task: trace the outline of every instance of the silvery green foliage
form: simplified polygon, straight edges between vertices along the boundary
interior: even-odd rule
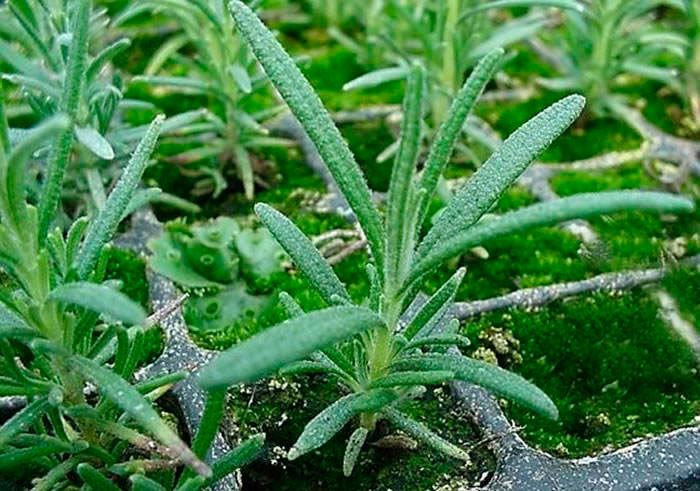
[[[583,109],[584,99],[576,94],[557,102],[517,130],[464,186],[424,238],[421,232],[428,202],[434,195],[436,182],[449,158],[454,142],[470,108],[500,56],[500,50],[486,56],[457,97],[430,150],[428,162],[422,172],[417,171],[426,85],[424,70],[418,65],[411,67],[404,105],[402,131],[389,189],[386,219],[379,215],[354,159],[315,93],[278,42],[249,8],[239,1],[233,0],[229,8],[238,28],[277,89],[307,131],[353,209],[367,237],[373,263],[367,266],[372,289],[363,307],[356,306],[339,278],[294,223],[267,205],[256,204],[256,212],[329,307],[305,314],[288,294],[279,298],[291,319],[266,330],[221,354],[202,371],[201,384],[216,389],[243,382],[252,382],[280,368],[283,374],[321,372],[337,378],[350,393],[312,418],[288,454],[293,460],[323,445],[350,421],[358,418],[362,431],[352,433],[343,464],[346,475],[351,473],[360,447],[382,417],[429,446],[456,458],[468,460],[467,453],[400,412],[395,406],[402,399],[414,396],[420,387],[455,380],[473,382],[555,420],[559,412],[543,392],[520,376],[495,366],[463,356],[430,351],[434,345],[466,345],[469,341],[456,333],[459,323],[448,317],[449,308],[465,275],[462,268],[436,292],[411,319],[404,320],[404,309],[414,298],[427,274],[450,258],[493,237],[531,227],[596,214],[639,208],[663,212],[687,212],[694,208],[692,201],[672,195],[652,192],[610,192],[570,197],[525,208],[482,223],[480,219],[546,146],[570,126]],[[330,341],[350,340],[331,347]]]
[[[685,0],[685,8],[688,13],[687,18],[689,25],[688,34],[686,38],[684,62],[682,72],[683,94],[690,111],[695,128],[700,127],[700,0]]]
[[[15,116],[33,116],[40,121],[60,111],[69,117],[71,125],[55,136],[56,142],[48,156],[48,170],[44,185],[40,192],[41,201],[39,207],[42,242],[49,229],[60,200],[58,190],[67,181],[79,192],[93,196],[94,208],[102,208],[105,194],[103,180],[119,176],[119,166],[109,164],[127,158],[147,130],[148,126],[129,127],[121,121],[120,113],[131,107],[150,108],[147,103],[124,99],[119,75],[111,74],[110,61],[130,47],[130,39],[122,38],[108,44],[103,41],[110,36],[105,27],[110,23],[104,8],[92,8],[92,0],[71,0],[64,2],[44,2],[37,0],[13,0],[0,7],[0,58],[10,70],[0,76],[18,88],[19,98],[12,107]],[[201,119],[201,111],[193,111],[169,120],[162,131],[168,132]],[[69,167],[73,152],[77,153],[82,164],[79,173]],[[155,189],[141,196],[152,200],[160,197]]]
[[[207,406],[212,406],[203,421],[191,450],[150,403],[188,374],[178,373],[132,385],[129,381],[141,360],[144,331],[150,324],[143,308],[118,290],[118,285],[104,279],[107,256],[105,247],[128,210],[163,123],[163,117],[155,118],[102,208],[96,215],[75,221],[66,233],[57,227],[42,239],[38,209],[25,198],[26,164],[46,140],[63,144],[57,137],[71,129],[71,117],[61,113],[31,129],[17,145],[10,144],[3,100],[0,96],[0,265],[11,280],[0,296],[0,396],[25,396],[28,405],[0,426],[0,474],[14,477],[19,488],[30,482],[38,489],[54,489],[85,485],[98,489],[117,489],[121,478],[150,479],[131,475],[164,466],[188,465],[194,472],[182,484],[182,489],[202,489],[252,458],[263,443],[258,435],[210,466],[203,462],[222,412],[214,410],[223,398],[213,393]],[[127,448],[139,448],[146,460],[134,460]]]
[[[557,7],[563,9],[582,9],[581,5],[575,0],[514,0],[490,2],[486,0],[438,0],[429,2],[421,0],[384,0],[372,15],[366,18],[367,39],[358,43],[345,43],[351,47],[355,44],[355,51],[361,47],[371,52],[379,60],[373,60],[380,68],[367,73],[347,83],[344,88],[350,90],[372,87],[391,81],[407,77],[412,63],[421,63],[430,75],[428,82],[430,119],[436,129],[446,119],[450,101],[457,93],[467,73],[482,58],[497,47],[504,47],[531,38],[551,21],[550,13],[538,7]],[[515,18],[503,9],[497,22],[488,12],[497,8],[504,9],[511,7],[532,8],[527,14]],[[390,156],[396,148],[396,143],[379,157]]]
[[[250,152],[268,146],[285,145],[284,141],[269,136],[261,121],[275,114],[275,109],[252,115],[244,107],[246,100],[259,94],[268,83],[256,68],[253,56],[236,33],[231,19],[226,10],[224,0],[202,0],[193,2],[188,0],[139,0],[131,5],[119,18],[120,24],[145,11],[161,14],[176,20],[180,30],[166,41],[154,54],[144,74],[134,78],[131,83],[145,83],[183,93],[206,96],[221,104],[223,109],[216,115],[210,115],[207,121],[197,126],[190,136],[199,140],[202,144],[170,158],[181,165],[186,164],[190,170],[199,168],[202,176],[197,192],[211,191],[217,197],[226,187],[226,163],[235,165],[247,198],[252,199],[254,195],[254,173]],[[182,76],[171,76],[167,66],[173,62],[177,63],[180,74],[185,68],[186,74]],[[197,54],[196,63],[181,54],[193,48]]]
[[[683,1],[643,0],[631,2],[624,0],[594,0],[586,2],[579,2],[582,8],[565,10],[566,23],[561,35],[557,37],[557,44],[551,47],[557,70],[561,72],[561,77],[539,80],[545,88],[560,91],[579,91],[586,95],[593,110],[599,113],[610,110],[610,101],[621,96],[615,93],[618,77],[625,74],[661,82],[677,91],[682,92],[679,76],[678,64],[685,56],[688,39],[681,33],[662,25],[655,17],[658,8],[664,6],[680,10],[681,14],[686,14],[688,6]],[[663,67],[659,61],[664,58]],[[669,59],[674,65],[668,65]]]

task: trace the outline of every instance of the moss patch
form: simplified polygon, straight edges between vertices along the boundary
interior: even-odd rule
[[[523,433],[529,441],[542,448],[576,457],[594,454],[609,446],[620,447],[637,437],[662,433],[689,423],[700,411],[700,380],[697,373],[697,362],[687,345],[668,329],[657,316],[657,306],[642,289],[618,295],[599,294],[556,303],[536,312],[515,311],[486,315],[466,327],[466,333],[476,341],[475,349],[479,347],[478,332],[490,327],[509,329],[520,340],[523,362],[517,371],[540,387],[554,400],[561,413],[560,422],[549,422],[515,405],[509,405],[508,412],[524,428]],[[695,299],[700,292],[696,273],[694,277]]]
[[[234,420],[245,436],[263,430],[267,432],[267,452],[263,458],[245,469],[243,480],[245,489],[312,490],[338,490],[349,489],[398,490],[431,489],[437,482],[463,483],[465,487],[474,482],[484,470],[493,468],[493,460],[480,447],[472,452],[473,464],[469,465],[438,454],[423,445],[414,450],[403,448],[383,448],[377,443],[381,438],[396,433],[386,422],[381,422],[374,434],[370,436],[351,477],[346,479],[342,474],[342,460],[346,441],[354,429],[352,423],[323,447],[293,462],[286,461],[285,452],[294,442],[309,419],[342,395],[336,383],[319,376],[268,380],[249,387],[244,387],[234,394],[232,408]],[[478,439],[478,435],[450,397],[446,389],[439,388],[429,392],[420,400],[406,404],[402,409],[413,417],[424,421],[440,434],[467,447]]]

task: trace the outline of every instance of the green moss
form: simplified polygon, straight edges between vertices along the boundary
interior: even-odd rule
[[[571,456],[591,455],[610,445],[618,447],[630,442],[633,438],[662,433],[689,423],[700,411],[700,380],[697,375],[696,361],[688,346],[669,331],[658,317],[656,305],[641,289],[619,295],[598,294],[556,303],[536,312],[516,311],[486,315],[467,326],[466,332],[479,346],[478,332],[493,326],[512,330],[521,343],[521,351],[524,361],[516,370],[543,389],[556,403],[561,415],[559,422],[549,422],[515,405],[508,406],[508,413],[524,428],[523,433],[529,441],[547,450],[562,450],[562,445]],[[695,273],[695,287],[699,280]]]
[[[321,98],[325,106],[332,111],[344,109],[354,109],[379,104],[396,104],[401,102],[403,98],[402,82],[390,82],[374,88],[347,92],[342,90],[344,84],[357,77],[371,71],[371,67],[363,66],[357,62],[357,56],[340,45],[332,45],[328,47],[315,49],[310,53],[306,50],[305,54],[311,55],[311,62],[302,66],[302,71]]]
[[[146,273],[146,264],[143,258],[130,251],[111,247],[108,251],[109,257],[106,270],[105,279],[116,279],[122,282],[122,292],[145,308],[149,310],[149,288]],[[141,361],[145,363],[155,360],[164,347],[164,340],[160,329],[150,329],[145,332],[143,342],[140,348],[141,352]]]
[[[109,248],[108,253],[109,257],[105,277],[105,279],[116,279],[122,281],[122,287],[121,291],[133,300],[137,302],[144,307],[148,308],[149,297],[148,282],[146,276],[146,264],[143,258],[132,252],[127,250],[115,248]]]
[[[336,383],[319,376],[269,380],[240,389],[232,398],[231,407],[234,419],[244,435],[264,430],[267,434],[267,455],[244,470],[243,480],[245,488],[291,490],[303,489],[320,490],[362,489],[385,490],[431,489],[436,482],[448,480],[452,483],[463,481],[465,487],[474,482],[484,470],[493,468],[492,458],[480,448],[471,453],[474,461],[471,466],[441,455],[422,445],[415,450],[382,448],[374,443],[395,431],[385,422],[379,424],[375,433],[370,436],[351,478],[342,476],[342,461],[346,441],[354,428],[350,423],[342,432],[321,448],[293,462],[287,461],[283,454],[296,440],[309,419],[342,395]],[[425,422],[444,436],[466,447],[478,440],[478,435],[444,388],[430,391],[420,400],[405,404],[402,410],[414,417]]]

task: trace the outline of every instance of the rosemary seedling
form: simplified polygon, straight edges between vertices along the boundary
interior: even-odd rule
[[[202,177],[195,190],[198,194],[210,192],[216,197],[227,187],[226,172],[233,163],[247,198],[252,199],[254,195],[255,181],[252,152],[267,147],[285,146],[286,140],[270,136],[268,130],[261,125],[262,121],[276,114],[275,107],[256,113],[250,113],[245,106],[251,97],[259,96],[267,84],[265,77],[258,73],[253,57],[245,44],[235,32],[232,21],[225,11],[225,2],[221,0],[204,0],[192,2],[188,0],[148,0],[134,3],[120,18],[121,23],[146,9],[174,18],[181,30],[167,41],[154,54],[144,74],[133,78],[132,83],[141,82],[191,94],[201,95],[210,98],[214,106],[207,122],[198,125],[189,137],[198,144],[179,154],[170,157],[171,161],[194,171]],[[176,66],[180,71],[185,70],[185,76],[172,76],[167,72],[168,64]],[[196,62],[180,53],[192,48],[198,53]]]
[[[308,238],[286,217],[266,204],[256,204],[255,211],[329,307],[306,314],[288,294],[279,297],[291,319],[266,330],[221,354],[202,370],[201,385],[215,391],[240,382],[252,382],[281,368],[282,373],[322,372],[338,378],[349,393],[312,418],[288,454],[293,460],[323,445],[354,418],[360,425],[350,437],[343,466],[346,474],[350,474],[360,450],[380,419],[386,419],[408,434],[443,453],[467,461],[467,452],[432,432],[427,426],[404,415],[396,404],[414,395],[423,386],[458,380],[474,383],[554,420],[558,409],[540,389],[516,374],[466,356],[432,350],[436,346],[467,345],[469,341],[457,332],[458,323],[450,318],[450,306],[463,279],[465,270],[459,269],[410,319],[405,310],[415,298],[425,278],[446,260],[490,239],[525,229],[581,217],[638,209],[670,213],[692,211],[694,203],[684,198],[664,193],[629,191],[577,195],[520,209],[496,218],[480,220],[511,183],[578,117],[584,106],[584,98],[574,94],[552,105],[516,130],[458,192],[424,237],[421,232],[438,180],[449,158],[456,138],[472,105],[500,51],[487,55],[458,93],[431,147],[421,172],[417,170],[426,87],[426,73],[418,64],[411,67],[404,103],[401,142],[394,164],[384,218],[379,214],[364,178],[352,154],[312,88],[273,35],[247,6],[235,0],[229,6],[237,27],[270,78],[316,146],[353,211],[368,240],[371,262],[366,268],[371,284],[370,296],[360,305],[353,303],[348,291]]]

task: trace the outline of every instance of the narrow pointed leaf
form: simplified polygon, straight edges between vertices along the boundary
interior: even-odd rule
[[[444,240],[416,263],[409,278],[408,284],[444,261],[488,240],[536,226],[549,225],[578,218],[582,218],[628,210],[638,210],[665,213],[682,213],[691,212],[694,208],[694,203],[688,199],[667,193],[629,190],[631,191],[614,191],[595,193],[585,193],[537,204],[505,214],[499,218],[483,222],[459,232]]]
[[[343,473],[347,478],[351,475],[358,458],[361,450],[366,440],[368,433],[369,433],[367,429],[363,427],[358,427],[349,438],[345,450],[343,462]]]
[[[405,334],[408,339],[419,338],[423,335],[428,335],[430,330],[427,326],[433,324],[432,320],[441,318],[445,311],[450,307],[466,273],[466,268],[459,268],[452,277],[439,288],[418,311],[405,329]]]
[[[435,193],[439,179],[449,160],[458,137],[462,130],[466,120],[503,58],[504,49],[498,48],[483,58],[475,68],[453,101],[446,119],[441,125],[429,152],[421,178],[419,187],[426,190],[419,203],[417,226],[422,226],[428,209],[429,204]]]
[[[0,426],[0,449],[4,448],[15,436],[21,432],[25,431],[40,417],[51,407],[46,396],[35,400]]]
[[[77,466],[77,472],[85,484],[87,484],[92,490],[109,491],[119,491],[119,487],[101,472],[88,463],[82,463]]]
[[[265,434],[259,434],[250,438],[212,464],[213,472],[212,481],[214,482],[228,475],[237,469],[244,466],[252,461],[256,458],[263,446],[265,441]]]
[[[74,21],[72,27],[71,43],[68,52],[68,61],[60,104],[60,110],[67,115],[74,122],[78,114],[79,104],[83,90],[88,51],[90,15],[90,0],[76,0],[75,5]],[[40,243],[44,241],[57,209],[63,185],[64,177],[72,146],[72,133],[70,129],[66,129],[57,136],[48,163],[48,169],[39,204],[39,233]]]
[[[70,123],[68,118],[62,114],[48,120],[29,132],[12,150],[9,156],[6,178],[7,182],[5,183],[8,203],[17,227],[21,225],[26,217],[25,188],[26,163],[35,151],[58,133],[67,129]]]
[[[410,261],[410,257],[402,248],[410,245],[406,239],[405,233],[411,222],[407,216],[407,204],[410,198],[409,194],[412,189],[412,179],[420,147],[425,88],[424,71],[420,66],[413,66],[410,72],[403,104],[403,116],[399,149],[393,166],[388,195],[387,223],[391,224],[386,233],[387,238],[385,256],[385,278],[400,278],[402,273],[403,263]]]
[[[408,74],[411,68],[403,65],[398,67],[383,68],[366,73],[344,84],[343,89],[345,91],[357,90],[358,89],[372,88],[388,82],[404,79]]]
[[[137,147],[133,155],[112,192],[110,194],[104,207],[88,228],[84,242],[77,259],[76,269],[80,279],[86,279],[92,272],[97,263],[100,254],[103,248],[113,235],[138,186],[148,161],[157,141],[163,120],[163,116],[158,116],[152,123],[148,131]]]
[[[451,371],[441,370],[435,370],[433,371],[406,371],[391,373],[375,380],[371,383],[372,388],[403,386],[428,385],[437,385],[455,378],[455,373]]]
[[[198,458],[158,414],[144,397],[130,384],[122,378],[111,371],[86,358],[79,356],[74,356],[69,360],[70,365],[96,386],[102,395],[124,411],[162,443],[171,449],[176,457],[202,475],[206,477],[211,477],[211,469]]]
[[[410,418],[394,408],[385,408],[382,412],[394,425],[408,434],[439,451],[454,458],[465,461],[470,461],[468,453],[464,450],[446,440],[435,433],[423,424]]]
[[[479,385],[498,395],[514,401],[536,412],[553,420],[558,418],[557,408],[547,395],[534,385],[518,375],[491,364],[463,356],[436,354],[423,354],[403,357],[397,360],[393,367],[394,370],[414,370],[419,371],[442,370],[455,372],[455,379]]]
[[[459,347],[466,347],[472,345],[468,337],[456,334],[445,334],[443,335],[430,336],[416,339],[411,341],[404,346],[402,350],[405,351],[427,346],[442,345],[453,345]]]
[[[145,321],[146,313],[142,307],[124,294],[107,286],[86,282],[66,283],[56,288],[49,294],[49,298],[64,304],[76,305],[98,313],[105,314],[131,325],[138,325]]]
[[[210,390],[221,388],[243,382],[252,382],[269,374],[287,364],[305,357],[317,350],[345,339],[362,331],[383,325],[382,319],[366,308],[343,306],[330,308],[309,313],[286,321],[263,331],[221,354],[202,369],[200,380],[201,385]]]
[[[254,210],[262,222],[269,230],[318,292],[327,304],[333,305],[332,297],[336,295],[345,300],[350,300],[349,295],[331,267],[312,243],[289,219],[268,205],[257,203]]]
[[[561,100],[547,108],[523,125],[505,140],[501,146],[467,182],[456,194],[421,244],[416,257],[421,257],[437,243],[457,231],[473,225],[497,200],[501,195],[522,173],[539,154],[543,151],[576,120],[584,107],[585,99],[578,95],[572,95]]]
[[[394,391],[387,389],[373,389],[360,394],[350,394],[339,399],[315,416],[305,427],[302,433],[288,453],[289,460],[293,460],[325,444],[347,424],[353,416],[365,412],[377,412],[395,400],[397,396]]]
[[[195,439],[192,445],[192,449],[197,456],[202,459],[206,458],[212,443],[217,433],[224,413],[226,397],[226,390],[208,391],[204,410]],[[187,481],[190,477],[194,477],[194,472],[190,469],[185,469],[182,474],[178,482],[183,483]]]
[[[229,8],[239,31],[246,40],[268,76],[314,143],[319,153],[331,172],[337,185],[349,203],[366,235],[379,270],[383,272],[383,227],[366,181],[355,159],[319,98],[292,59],[251,9],[239,0],[232,0],[229,4]]]

